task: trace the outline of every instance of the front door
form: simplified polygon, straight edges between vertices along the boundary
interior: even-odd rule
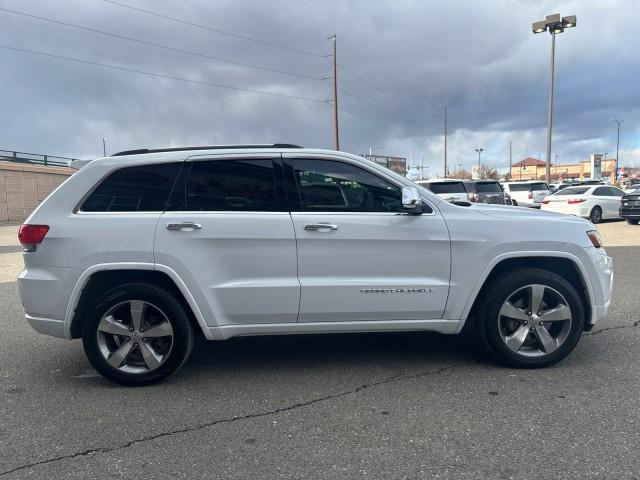
[[[385,178],[374,170],[368,170],[348,159],[330,159],[319,156],[291,156],[285,159],[289,196],[298,249],[298,276],[301,286],[299,322],[441,319],[449,290],[450,260],[450,243],[447,228],[439,212],[434,209],[422,215],[409,215],[401,212],[401,186]]]

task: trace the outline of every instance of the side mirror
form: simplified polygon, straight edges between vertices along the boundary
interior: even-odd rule
[[[420,215],[423,211],[423,202],[421,197],[417,188],[413,187],[402,187],[402,207],[403,211],[413,214]]]

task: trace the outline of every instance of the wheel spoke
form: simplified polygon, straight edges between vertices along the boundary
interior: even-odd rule
[[[537,314],[540,310],[545,290],[545,286],[537,284],[531,285],[530,290],[530,299],[529,306],[530,310],[533,314]]]
[[[138,300],[130,301],[130,309],[133,328],[136,330],[140,330],[142,323],[144,312],[146,305],[146,303]]]
[[[535,333],[540,345],[546,354],[551,353],[558,348],[558,344],[556,339],[552,337],[546,328],[541,325],[535,326]]]
[[[148,329],[144,329],[143,336],[146,337],[158,337],[169,336],[173,335],[173,330],[170,323],[165,320],[160,323],[153,326]]]
[[[110,315],[102,318],[98,326],[98,331],[108,334],[114,335],[125,336],[129,336],[130,332],[127,326],[117,321],[113,316]]]
[[[529,327],[525,325],[521,325],[514,333],[510,335],[505,337],[506,345],[512,350],[517,352],[521,347],[525,341],[529,332]]]
[[[503,305],[499,313],[500,316],[505,316],[513,319],[522,320],[527,320],[530,318],[525,311],[521,309],[516,307],[508,301],[503,304]]]
[[[129,339],[124,343],[119,346],[109,357],[107,360],[112,367],[116,368],[120,368],[121,366],[126,360],[131,352],[134,342]]]
[[[142,355],[147,366],[149,370],[153,370],[157,368],[162,362],[162,356],[157,353],[151,345],[147,342],[142,342],[138,344],[142,354]]]
[[[539,316],[540,320],[544,322],[563,321],[571,319],[571,312],[569,307],[565,305],[560,304],[552,309],[541,312],[543,313]]]

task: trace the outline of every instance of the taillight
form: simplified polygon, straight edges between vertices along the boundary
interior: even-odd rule
[[[531,199],[533,199],[533,193],[531,192],[528,193],[528,198]]]
[[[50,227],[47,225],[36,225],[24,224],[19,227],[18,238],[21,244],[25,247],[25,251],[31,251],[35,250],[35,247],[43,241]]]
[[[577,198],[579,199],[570,199],[568,200],[568,204],[576,204],[584,202],[587,199],[581,198]]]
[[[546,199],[544,199],[542,203],[542,204],[546,204],[545,205],[550,203],[550,200]]]

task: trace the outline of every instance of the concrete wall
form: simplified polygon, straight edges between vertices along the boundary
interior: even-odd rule
[[[49,167],[0,161],[0,222],[7,221],[21,222],[28,216],[49,193],[76,171],[74,169],[63,167]]]

